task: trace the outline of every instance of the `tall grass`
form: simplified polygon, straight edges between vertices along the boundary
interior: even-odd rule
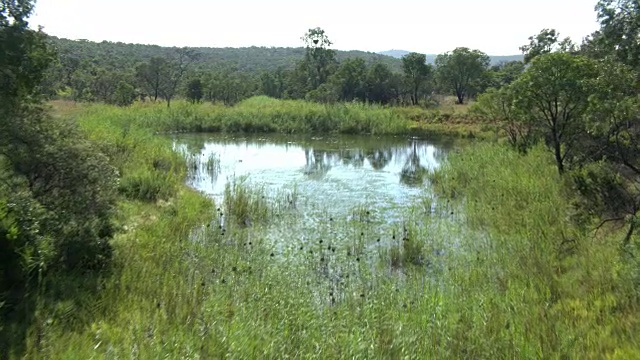
[[[113,274],[103,277],[100,294],[82,309],[73,304],[45,304],[40,326],[32,328],[27,357],[60,359],[169,358],[377,358],[386,359],[409,358],[535,359],[544,358],[637,358],[638,302],[633,276],[635,265],[620,255],[608,239],[577,228],[569,221],[571,196],[543,149],[536,149],[524,157],[496,145],[478,145],[451,156],[447,164],[430,177],[440,197],[436,207],[419,205],[405,227],[392,234],[379,234],[381,241],[360,236],[369,230],[367,221],[318,224],[318,234],[332,234],[335,227],[345,227],[340,233],[354,233],[354,238],[343,245],[305,242],[295,253],[288,253],[264,240],[262,227],[233,222],[218,225],[210,223],[217,213],[211,202],[182,185],[185,161],[171,152],[169,143],[138,128],[122,134],[128,122],[118,114],[89,111],[78,119],[95,140],[101,142],[125,177],[141,172],[164,172],[162,180],[175,190],[157,202],[123,197],[120,210],[123,230],[113,241],[117,263]],[[240,183],[227,189],[224,202],[239,218],[273,220],[271,206],[257,190]],[[359,220],[366,220],[367,209],[361,209]],[[167,165],[157,169],[152,165],[159,160]]]
[[[322,104],[300,100],[279,100],[262,96],[258,96],[243,101],[232,107],[209,103],[193,104],[183,101],[173,102],[171,108],[152,102],[138,103],[126,108],[95,104],[83,106],[87,114],[110,114],[110,123],[121,128],[136,126],[160,132],[218,132],[241,133],[326,133],[391,135],[402,134],[422,135],[427,134],[446,134],[465,137],[472,136],[491,137],[491,128],[472,119],[462,110],[443,109],[427,110],[416,107],[412,108],[401,108],[385,107],[373,104],[352,103]]]

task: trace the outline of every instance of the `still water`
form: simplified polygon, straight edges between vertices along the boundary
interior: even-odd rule
[[[351,136],[290,136],[274,135],[266,136],[184,135],[174,138],[174,147],[188,156],[199,157],[198,166],[191,169],[188,180],[189,185],[207,194],[220,203],[226,184],[234,179],[243,179],[244,183],[263,188],[270,196],[289,196],[294,193],[298,210],[308,218],[320,217],[329,215],[335,218],[349,218],[357,208],[371,209],[381,222],[393,222],[401,219],[405,208],[429,195],[429,190],[425,175],[431,170],[438,168],[453,145],[452,140],[431,140],[403,137]]]

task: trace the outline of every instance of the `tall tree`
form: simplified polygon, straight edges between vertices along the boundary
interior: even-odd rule
[[[575,154],[575,147],[580,137],[584,132],[584,115],[589,104],[589,97],[592,93],[588,83],[597,76],[595,63],[590,59],[580,56],[573,56],[566,53],[552,53],[537,57],[532,61],[531,65],[517,81],[513,83],[511,88],[515,93],[517,97],[515,104],[521,111],[531,117],[531,121],[542,130],[547,144],[553,151],[559,173],[564,173],[568,162]]]
[[[478,50],[472,50],[465,47],[460,47],[448,53],[442,54],[437,56],[435,61],[436,67],[436,76],[439,84],[443,90],[452,91],[456,95],[458,104],[463,104],[472,84],[482,78],[483,74],[487,71],[490,61],[489,56]]]
[[[320,28],[309,29],[302,39],[305,44],[305,55],[304,62],[308,75],[310,90],[314,90],[326,82],[334,69],[336,64],[336,56],[335,51],[329,48],[332,44],[324,30]]]
[[[171,101],[176,94],[183,78],[191,64],[199,57],[195,50],[184,47],[182,48],[175,49],[175,53],[173,57],[168,60],[165,69],[166,72],[160,87],[160,93],[167,102],[167,106],[170,107]]]
[[[402,57],[403,69],[406,80],[410,87],[411,91],[411,100],[413,105],[417,105],[419,101],[419,97],[421,89],[431,74],[431,66],[426,64],[426,55],[413,52]]]

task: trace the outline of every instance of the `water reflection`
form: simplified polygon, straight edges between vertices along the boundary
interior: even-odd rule
[[[392,208],[405,205],[425,190],[425,175],[432,169],[438,167],[451,147],[451,143],[404,138],[361,136],[336,136],[320,138],[281,136],[241,137],[184,135],[174,139],[175,148],[194,158],[189,177],[189,183],[194,187],[215,197],[222,195],[225,184],[234,176],[247,177],[248,181],[275,192],[295,185],[300,197],[328,206],[337,211],[350,209],[357,204],[365,202],[372,206]]]
[[[405,184],[410,186],[413,185],[418,185],[424,183],[424,178],[427,173],[429,169],[426,167],[421,165],[421,159],[417,149],[417,142],[413,140],[411,150],[405,161],[405,163],[400,173],[400,181]]]

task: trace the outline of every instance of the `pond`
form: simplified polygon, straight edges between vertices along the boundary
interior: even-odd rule
[[[221,204],[226,184],[230,182],[241,182],[263,190],[266,196],[288,202],[293,210],[272,225],[265,236],[280,244],[279,249],[297,245],[298,241],[282,242],[284,238],[295,238],[304,242],[325,236],[340,238],[339,232],[357,231],[351,225],[336,231],[337,225],[328,228],[327,224],[349,224],[356,220],[367,224],[357,229],[373,237],[401,226],[415,209],[415,204],[422,204],[428,213],[433,205],[426,173],[440,166],[447,154],[456,144],[450,139],[422,139],[407,137],[352,136],[285,136],[279,135],[241,136],[201,135],[181,135],[174,138],[174,148],[195,159],[188,177],[188,184],[214,198],[217,204]]]

